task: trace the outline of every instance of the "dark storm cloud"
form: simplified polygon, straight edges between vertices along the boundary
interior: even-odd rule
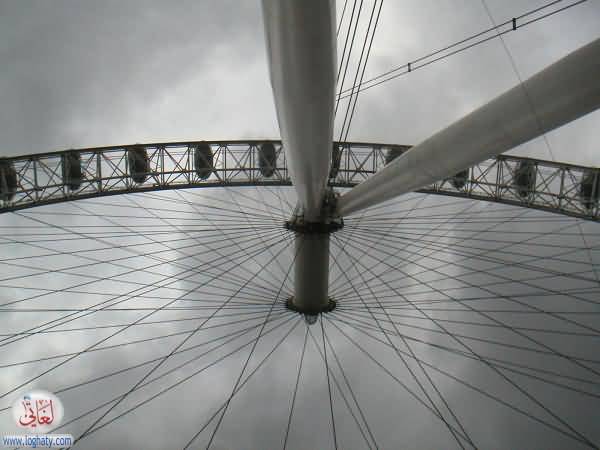
[[[163,139],[192,139],[221,136],[232,137],[225,131],[231,128],[272,135],[271,97],[262,97],[262,104],[235,101],[246,99],[248,92],[269,91],[264,60],[262,25],[258,4],[254,2],[222,1],[212,3],[188,1],[184,2],[112,1],[104,2],[52,1],[9,1],[2,4],[2,25],[0,29],[0,60],[2,64],[0,86],[2,154],[14,154],[45,151],[50,149]],[[245,123],[257,115],[266,117],[258,127]]]
[[[269,137],[278,137],[266,62],[259,1],[179,2],[146,1],[106,2],[7,0],[0,3],[0,60],[3,68],[0,77],[0,154],[11,155],[65,148],[167,140]],[[350,135],[355,140],[414,144],[517,83],[517,78],[498,39],[362,94]],[[480,2],[465,1],[453,2],[392,1],[385,3],[366,77],[376,75],[490,26],[490,20]],[[597,36],[600,20],[597,5],[592,1],[504,37],[523,79]],[[587,163],[594,162],[593,130],[599,113],[595,113],[548,135],[556,159]],[[541,5],[538,1],[488,2],[494,21],[499,22]],[[544,142],[536,140],[519,151],[550,159]],[[579,152],[563,151],[563,147],[577,145]],[[358,60],[359,50],[354,49],[353,59]],[[346,80],[355,78],[352,69]]]

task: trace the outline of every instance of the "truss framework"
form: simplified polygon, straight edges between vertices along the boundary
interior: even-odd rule
[[[287,163],[280,141],[213,141],[141,144],[146,150],[148,172],[143,174],[146,181],[138,183],[132,178],[128,153],[140,148],[140,144],[125,146],[72,150],[0,159],[0,212],[4,212],[71,200],[117,194],[169,189],[226,186],[272,185],[291,185]],[[452,178],[440,181],[419,191],[422,192],[491,201],[544,210],[600,222],[599,200],[600,186],[600,169],[541,160],[501,155],[471,167]],[[339,187],[352,187],[363,181],[410,148],[411,146],[345,142],[335,143],[329,185]],[[212,170],[208,176],[195,166],[194,153],[200,144],[208,144],[213,153]],[[77,184],[68,178],[68,164],[80,160],[81,176]],[[272,144],[276,150],[266,161],[263,144]],[[140,178],[139,168],[135,178]]]

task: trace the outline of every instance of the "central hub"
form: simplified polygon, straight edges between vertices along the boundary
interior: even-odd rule
[[[292,311],[297,312],[304,315],[306,320],[310,324],[315,323],[317,319],[319,314],[333,311],[337,305],[336,301],[329,297],[327,304],[319,308],[314,310],[302,309],[298,307],[294,301],[294,297],[290,297],[286,302],[286,308]]]
[[[318,220],[314,221],[306,221],[300,207],[296,207],[292,218],[284,223],[285,228],[294,232],[304,234],[329,234],[341,230],[344,226],[343,218],[335,215],[335,209],[337,198],[336,194],[330,189],[325,197]]]
[[[289,230],[299,233],[306,234],[327,234],[335,232],[342,229],[344,225],[343,219],[327,222],[305,222],[301,220],[296,220],[292,219],[285,222],[284,227]]]
[[[328,296],[329,272],[329,258],[330,234],[342,229],[344,224],[340,217],[335,216],[335,205],[336,197],[333,191],[329,191],[324,200],[320,215],[316,220],[306,221],[300,207],[297,207],[291,219],[285,222],[284,227],[295,233],[294,273],[295,277],[294,296],[287,301],[286,306],[291,310],[304,314],[309,323],[314,323],[318,314],[333,310],[336,305],[335,301]]]

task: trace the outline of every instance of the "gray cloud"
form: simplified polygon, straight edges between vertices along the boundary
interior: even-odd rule
[[[7,21],[2,27],[0,54],[4,67],[0,83],[2,99],[2,146],[4,154],[17,154],[59,148],[111,144],[133,141],[227,137],[248,129],[257,134],[273,134],[271,101],[262,46],[262,27],[258,5],[250,2],[221,2],[211,5],[194,2],[181,2],[175,5],[162,2],[87,2],[59,1],[55,2],[8,2],[3,7]],[[258,126],[247,124],[249,118],[266,117]]]
[[[258,1],[180,2],[140,1],[0,1],[0,155],[13,155],[76,147],[156,141],[278,136],[264,50],[260,5]],[[517,83],[501,43],[494,41],[362,94],[349,139],[414,144]],[[529,414],[556,425],[556,420],[532,404],[485,365],[439,348],[463,349],[428,321],[403,317],[398,330],[422,343],[409,343],[418,357],[526,411],[521,415],[429,368],[428,372],[481,448],[574,448],[578,444],[525,417]],[[416,302],[433,302],[444,297],[434,292],[415,293],[410,275],[462,298],[491,295],[477,286],[499,280],[497,274],[524,278],[535,273],[510,267],[484,276],[464,272],[495,266],[488,260],[463,258],[470,245],[480,245],[470,235],[488,225],[455,220],[437,232],[431,215],[452,215],[458,210],[446,199],[429,199],[431,209],[412,212],[412,216],[433,223],[425,226],[409,219],[399,228],[398,241],[384,240],[362,256],[368,235],[356,235],[347,248],[378,274],[388,268],[374,258],[400,265],[412,260],[401,272],[386,273],[384,278]],[[80,448],[180,448],[227,397],[245,360],[247,349],[90,437]],[[457,445],[443,424],[345,338],[328,325],[331,338],[376,438],[383,448],[449,448]],[[488,26],[490,21],[479,1],[386,1],[367,76],[375,75]],[[281,448],[303,336],[301,325],[232,403],[212,448]],[[589,389],[595,398],[559,389],[511,372],[513,378],[597,443],[600,439],[594,423],[597,406],[597,381],[587,370],[550,355],[515,350],[507,345],[540,347],[501,329],[454,323],[449,330],[504,343],[506,347],[471,341],[474,349],[484,355],[592,381],[569,385]],[[506,37],[506,42],[524,78],[597,36],[600,23],[598,4],[593,1]],[[324,448],[332,445],[327,387],[323,364],[310,339],[290,437],[293,448]],[[538,233],[535,242],[559,246],[513,245],[510,249],[548,258],[535,262],[537,269],[566,268],[592,279],[591,264],[600,257],[597,251],[570,253],[566,264],[549,258],[570,246],[583,246],[580,235],[558,234],[543,238],[540,232],[560,229],[555,217],[533,211],[539,223],[507,223],[496,229],[493,238],[512,242],[519,232]],[[33,385],[53,390],[170,352],[180,340],[179,336],[79,357]],[[597,112],[547,135],[556,160],[598,165]],[[3,364],[83,349],[112,332],[107,330],[35,336],[0,351]],[[110,262],[129,254],[113,249],[92,254],[105,262],[69,275],[54,273],[16,281],[15,288],[0,288],[2,303],[33,295],[17,286],[55,288],[125,271]],[[148,367],[62,394],[69,419],[132,387],[144,374]],[[356,329],[341,327],[413,391],[421,394],[419,388],[392,348],[369,338]],[[488,287],[497,297],[484,305],[489,308],[517,308],[501,295],[589,286],[591,282],[564,278],[538,281],[535,289],[520,282]],[[340,448],[365,448],[365,444],[336,387],[334,400]],[[129,398],[114,411],[123,411],[234,348],[234,343],[184,368],[154,386]],[[89,290],[119,293],[133,288],[126,282],[146,283],[183,270],[180,266],[164,263],[153,274],[137,272],[117,282],[95,283]],[[565,353],[591,359],[596,358],[593,338],[531,334]],[[70,204],[35,209],[53,214],[40,216],[62,226],[92,225],[105,232],[103,218],[79,218],[59,213],[82,212]],[[55,365],[61,359],[0,370],[2,392]],[[58,293],[25,303],[37,308],[74,304],[81,308],[107,298],[103,295]],[[106,342],[112,344],[190,329],[196,321],[144,326]],[[211,277],[206,271],[155,293],[160,299],[136,298],[125,305],[157,305]],[[563,310],[571,307],[597,314],[597,305],[547,292],[523,301]],[[44,321],[61,316],[1,312],[1,333],[15,332]],[[118,312],[97,314],[69,323],[69,327],[108,325],[136,320],[138,313]],[[537,1],[488,1],[496,22],[541,4]],[[545,318],[521,319],[507,313],[494,316],[514,325],[581,331],[580,327]],[[140,238],[109,239],[114,245],[140,243],[135,251],[163,250],[157,256],[171,259],[177,252],[159,245],[164,236],[156,235],[157,244]],[[32,259],[29,265],[41,268],[70,266],[87,262],[75,256]],[[105,201],[125,208],[80,202],[95,213],[114,214],[132,209],[126,196]],[[346,291],[349,314],[375,327],[351,289]],[[91,240],[42,244],[60,251],[98,248],[100,244]],[[40,250],[20,243],[3,247],[4,259],[39,254]],[[491,219],[522,211],[478,203],[472,209]],[[549,159],[544,140],[535,140],[514,151]],[[476,313],[433,312],[438,319],[486,322]],[[231,199],[228,194],[203,191],[201,199],[186,193],[185,198],[205,204]],[[250,368],[272,347],[284,328],[260,343]],[[2,264],[1,278],[26,275],[36,270]],[[113,219],[129,227],[164,224],[156,219]],[[427,232],[437,244],[457,243],[447,253],[414,237]],[[2,215],[1,225],[21,227],[34,223],[14,215]],[[205,251],[183,263],[222,262],[212,251]],[[222,300],[221,288],[236,285],[230,280],[215,280],[207,290]],[[588,247],[598,246],[597,226],[583,225]],[[98,413],[67,429],[76,436],[98,417]],[[190,312],[157,313],[154,320],[187,318]],[[146,256],[125,261],[133,268],[157,263]],[[526,259],[523,255],[492,253],[508,264]],[[171,358],[158,374],[186,360],[185,354]],[[385,210],[394,218],[416,201]],[[577,317],[578,322],[597,327],[596,315]],[[367,269],[348,270],[351,281],[361,280]],[[476,285],[455,279],[431,282],[441,276],[434,268]],[[190,346],[217,334],[212,330],[190,340]],[[176,195],[166,195],[170,206],[184,209]],[[147,209],[165,207],[166,202],[144,200]],[[243,266],[253,272],[269,256]],[[196,442],[199,449],[207,442],[211,427]],[[400,337],[391,337],[395,347],[408,351]],[[288,250],[280,261],[285,268],[294,256]],[[226,252],[237,257],[243,249],[231,245]],[[350,267],[350,257],[339,256],[341,267]],[[9,426],[3,411],[0,435]],[[425,245],[432,258],[418,257]],[[189,225],[182,218],[170,221],[172,225]],[[596,293],[580,295],[593,302]],[[319,327],[311,327],[319,343]],[[341,383],[339,369],[331,368]],[[196,296],[205,301],[211,293]],[[233,325],[218,333],[236,330]]]

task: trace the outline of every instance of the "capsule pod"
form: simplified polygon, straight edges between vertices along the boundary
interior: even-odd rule
[[[405,152],[400,148],[389,148],[387,151],[385,158],[385,162],[386,166],[388,164]]]
[[[12,162],[6,161],[0,161],[0,198],[4,201],[8,201],[12,200],[17,190],[18,184],[18,180],[17,173]]]
[[[342,150],[338,144],[333,144],[332,153],[332,159],[330,172],[329,177],[332,178],[336,178],[339,172],[341,161],[342,154]]]
[[[135,146],[128,150],[127,154],[129,167],[129,174],[133,181],[137,183],[144,183],[147,179],[150,172],[150,163],[146,148],[142,146]]]
[[[210,176],[214,169],[213,162],[213,155],[211,147],[208,143],[203,142],[198,144],[194,147],[194,165],[197,176],[201,179],[206,179]]]
[[[463,188],[466,184],[468,180],[469,176],[469,168],[467,168],[457,173],[452,177],[449,180],[451,184],[455,189],[459,190]]]
[[[600,197],[600,180],[596,171],[588,170],[583,174],[579,189],[579,192],[582,204],[587,210],[590,210],[597,204]]]
[[[536,184],[536,164],[532,161],[524,160],[519,162],[514,172],[513,185],[515,186],[517,194],[522,198],[526,198],[535,188]]]
[[[388,164],[401,155],[411,148],[409,147],[411,146],[396,146],[388,149],[385,158],[385,162],[386,166]]]
[[[81,155],[75,151],[70,151],[61,155],[62,179],[64,184],[71,190],[76,190],[80,188],[83,180],[83,176],[81,162]]]
[[[258,152],[258,159],[259,167],[261,175],[267,178],[273,176],[276,166],[276,160],[277,156],[274,144],[267,142],[260,145]]]

